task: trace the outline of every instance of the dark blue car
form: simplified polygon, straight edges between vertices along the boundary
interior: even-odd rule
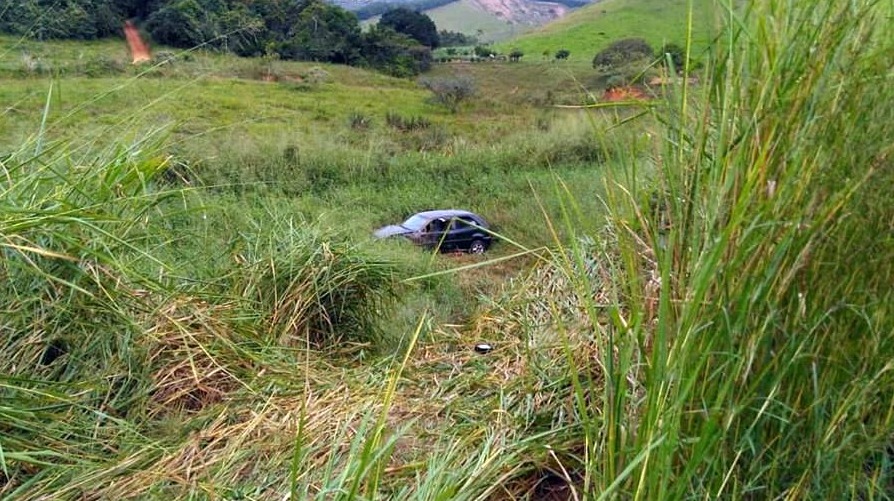
[[[444,252],[453,251],[463,251],[475,254],[484,253],[490,246],[493,240],[489,225],[482,217],[469,211],[451,209],[426,211],[415,214],[400,224],[382,227],[374,232],[375,238],[386,238],[396,236],[402,236],[416,244],[432,250],[437,249]]]

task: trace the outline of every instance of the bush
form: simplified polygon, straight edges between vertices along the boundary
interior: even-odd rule
[[[388,112],[386,115],[386,124],[395,129],[406,132],[411,131],[428,129],[431,125],[430,121],[424,117],[418,116],[406,118],[396,113]]]
[[[372,124],[372,118],[360,112],[354,112],[349,115],[348,119],[350,127],[355,130],[366,130],[370,128]]]
[[[90,59],[83,63],[82,71],[86,76],[95,77],[104,76],[113,74],[122,73],[126,67],[123,62],[109,57],[100,55]]]
[[[654,57],[654,52],[650,45],[644,40],[640,38],[629,38],[614,42],[610,46],[596,54],[593,60],[593,67],[597,69],[609,70],[616,67],[627,64]]]
[[[482,45],[479,45],[474,48],[474,53],[476,57],[483,58],[487,58],[498,54],[490,47]]]
[[[462,102],[466,101],[474,95],[475,91],[474,83],[469,77],[458,77],[455,78],[421,79],[419,83],[424,87],[432,92],[434,102],[447,108],[453,113],[457,112]]]
[[[304,82],[311,84],[320,84],[329,82],[331,79],[331,74],[317,65],[313,67],[300,73],[300,76]]]
[[[682,71],[686,64],[686,55],[685,48],[673,43],[663,45],[660,52],[661,60],[662,65],[670,65],[674,71]]]

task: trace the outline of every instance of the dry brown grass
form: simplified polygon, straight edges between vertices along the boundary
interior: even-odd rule
[[[172,298],[153,313],[154,324],[142,339],[149,354],[148,362],[152,368],[153,387],[149,400],[149,417],[156,417],[165,414],[195,413],[223,400],[227,395],[242,385],[230,364],[239,364],[243,370],[252,370],[251,361],[235,356],[222,361],[216,353],[220,352],[211,345],[223,346],[232,345],[231,328],[226,320],[232,316],[233,304],[214,305],[188,296]]]

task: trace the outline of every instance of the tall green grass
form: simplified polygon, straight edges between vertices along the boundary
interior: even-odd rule
[[[727,23],[699,87],[685,83],[667,90],[666,106],[655,107],[658,140],[646,163],[631,149],[627,175],[615,179],[609,198],[613,246],[608,252],[582,244],[569,247],[557,261],[569,281],[564,297],[578,298],[577,316],[590,320],[584,327],[569,324],[567,311],[552,327],[569,340],[595,331],[591,350],[598,363],[577,361],[570,349],[568,399],[576,405],[576,427],[555,433],[576,444],[570,464],[580,472],[579,490],[599,498],[671,499],[697,497],[832,498],[887,499],[894,493],[892,464],[894,324],[891,314],[894,247],[891,238],[892,147],[886,131],[894,113],[890,89],[893,47],[884,27],[891,10],[885,3],[870,1],[818,4],[804,0],[726,6]],[[596,254],[615,280],[607,285],[587,262]],[[575,221],[575,207],[568,203],[569,221]]]
[[[296,365],[304,368],[304,379],[326,372],[308,363],[310,348],[337,351],[353,343],[390,353],[399,347],[376,335],[391,315],[399,275],[390,261],[362,251],[343,239],[306,225],[289,224],[283,213],[267,213],[270,220],[260,221],[248,214],[208,230],[207,213],[219,215],[213,201],[190,189],[169,189],[159,182],[168,165],[154,154],[158,149],[151,136],[143,143],[96,152],[89,163],[79,163],[64,144],[27,143],[0,161],[0,298],[0,351],[0,492],[3,496],[32,498],[122,495],[114,489],[102,495],[112,480],[126,474],[131,482],[140,480],[139,472],[177,457],[177,450],[191,447],[189,436],[206,421],[248,395],[294,395],[304,383],[289,376]],[[131,486],[134,496],[157,487],[153,481]],[[289,445],[276,458],[287,464]],[[245,416],[230,416],[236,430]],[[353,411],[366,413],[368,399]]]

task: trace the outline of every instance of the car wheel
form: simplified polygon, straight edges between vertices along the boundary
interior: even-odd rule
[[[486,243],[480,239],[473,240],[469,246],[469,253],[474,254],[482,254],[486,251],[487,247]]]

